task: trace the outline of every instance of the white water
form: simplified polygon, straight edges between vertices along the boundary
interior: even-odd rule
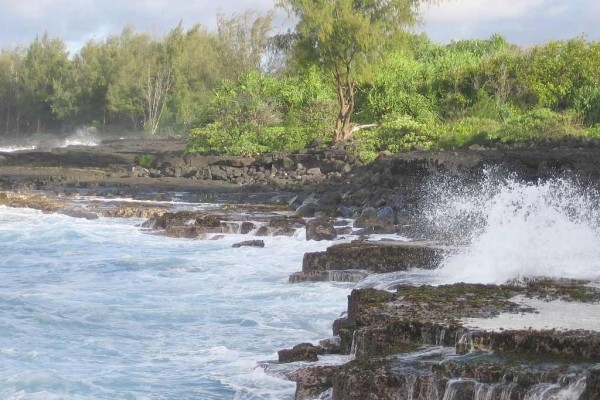
[[[512,179],[499,180],[489,176],[478,186],[464,187],[450,181],[446,187],[435,187],[431,196],[435,198],[428,215],[431,221],[444,231],[452,232],[468,243],[466,248],[446,258],[438,271],[440,282],[447,283],[461,282],[476,283],[503,283],[538,277],[600,280],[600,230],[600,208],[595,193],[583,190],[570,181],[559,179],[537,184],[525,184]]]
[[[503,313],[491,318],[468,318],[461,320],[464,326],[493,331],[506,330],[522,330],[526,329],[543,330],[555,329],[560,330],[575,330],[580,329],[600,332],[600,319],[598,315],[600,308],[599,304],[585,304],[558,300],[547,301],[519,296],[510,300],[525,308],[534,309],[536,313]]]
[[[20,151],[33,150],[37,147],[34,145],[8,145],[4,146],[0,146],[0,152],[13,152]]]
[[[307,341],[317,341],[331,334],[331,323],[345,309],[350,285],[329,283],[287,284],[288,275],[300,269],[303,252],[324,250],[330,243],[305,241],[303,236],[265,238],[266,248],[230,248],[233,243],[244,240],[244,236],[230,235],[219,241],[174,239],[142,233],[133,221],[102,219],[89,221],[31,211],[0,208],[0,398],[5,399],[283,399],[293,399],[294,384],[266,373],[256,362],[276,359],[276,350]]]
[[[99,145],[101,141],[100,137],[98,137],[93,129],[87,128],[80,128],[65,138],[60,138],[50,135],[45,136],[43,139],[39,140],[27,139],[24,141],[15,141],[5,142],[4,144],[0,143],[0,152],[5,152],[28,151],[39,149],[46,150],[53,148],[62,148],[70,146],[87,146],[91,147]]]
[[[101,141],[95,133],[89,129],[78,129],[77,131],[65,139],[58,147],[79,146],[95,146],[99,145]]]

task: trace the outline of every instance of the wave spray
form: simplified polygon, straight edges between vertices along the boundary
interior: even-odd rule
[[[519,182],[515,177],[499,178],[495,171],[487,171],[481,181],[474,185],[458,185],[453,180],[431,186],[432,197],[426,217],[440,231],[467,245],[446,258],[437,273],[444,282],[491,283],[502,283],[541,277],[596,280],[600,279],[600,215],[598,193],[590,189],[586,189],[569,179],[555,179],[534,183]]]

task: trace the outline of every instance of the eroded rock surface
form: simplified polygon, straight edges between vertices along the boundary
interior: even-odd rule
[[[340,336],[340,349],[343,354],[353,354],[354,360],[334,370],[332,377],[332,399],[402,399],[407,398],[427,400],[458,399],[513,399],[534,398],[535,393],[542,392],[558,396],[562,392],[575,393],[583,399],[599,397],[598,372],[593,366],[600,361],[600,332],[573,330],[508,330],[488,331],[464,326],[460,321],[464,318],[489,318],[502,313],[521,313],[525,317],[536,310],[526,308],[514,301],[516,295],[545,299],[560,299],[573,302],[590,302],[596,305],[600,300],[600,289],[588,286],[584,282],[539,280],[522,285],[492,285],[460,284],[440,286],[399,286],[395,292],[371,289],[353,290],[349,297],[347,316],[334,323],[334,333]],[[297,380],[298,393],[302,393],[302,381]]]
[[[302,271],[293,274],[290,278],[290,282],[317,281],[326,281],[331,279],[331,272],[339,272],[348,270],[355,271],[366,271],[366,273],[383,273],[397,271],[405,271],[412,268],[431,269],[436,268],[441,260],[445,250],[441,247],[426,243],[408,242],[370,242],[356,241],[356,242],[333,245],[323,252],[306,253],[303,258]]]

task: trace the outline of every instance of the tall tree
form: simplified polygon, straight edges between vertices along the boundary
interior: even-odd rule
[[[69,67],[68,53],[64,43],[61,39],[51,39],[46,32],[41,39],[37,38],[30,46],[25,57],[23,74],[24,82],[24,90],[30,110],[29,118],[35,121],[37,133],[41,132],[45,123],[54,121],[53,106],[58,94],[57,90],[68,77]]]
[[[23,85],[23,79],[22,75],[24,54],[19,48],[12,50],[4,50],[0,52],[0,121],[3,121],[4,134],[7,135],[14,133],[18,134],[20,130],[21,113]]]
[[[274,15],[272,12],[265,15],[260,15],[255,11],[249,10],[241,14],[234,14],[230,17],[226,17],[223,13],[217,16],[217,28],[219,43],[219,54],[222,60],[222,64],[228,74],[227,78],[234,79],[240,75],[251,70],[259,70],[261,66],[261,61],[268,44],[269,34],[272,28],[272,23]]]
[[[296,32],[297,38],[294,50],[294,58],[302,64],[317,64],[332,75],[335,83],[339,106],[334,133],[336,141],[347,139],[353,131],[351,120],[355,107],[356,85],[367,76],[369,63],[375,58],[379,57],[389,43],[417,22],[419,0],[278,0],[277,5],[285,9],[297,18]]]
[[[173,68],[172,72],[173,83],[167,105],[166,115],[170,118],[170,122],[180,127],[187,128],[193,123],[201,108],[212,98],[214,90],[218,87],[225,72],[219,61],[217,34],[206,30],[199,25],[195,25],[185,33],[181,23],[165,37],[166,52],[171,61]]]

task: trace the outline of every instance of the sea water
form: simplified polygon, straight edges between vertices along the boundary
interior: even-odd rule
[[[293,398],[295,384],[265,372],[259,362],[277,359],[276,350],[307,341],[315,342],[331,335],[331,323],[346,307],[350,285],[330,283],[288,284],[288,275],[300,268],[304,252],[324,250],[331,242],[306,242],[302,231],[295,237],[267,237],[265,248],[231,248],[232,244],[248,237],[229,235],[220,240],[204,241],[168,238],[143,232],[139,227],[140,220],[101,219],[89,221],[28,210],[0,208],[0,399],[280,399]]]

